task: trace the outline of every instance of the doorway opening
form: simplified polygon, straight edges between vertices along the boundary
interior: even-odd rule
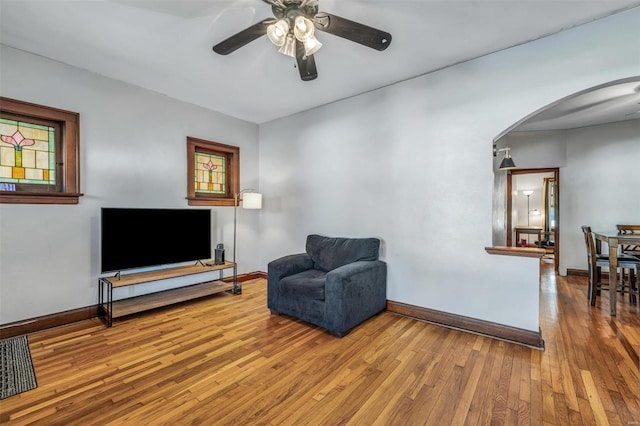
[[[560,228],[559,223],[560,208],[559,197],[559,168],[543,168],[539,169],[525,169],[511,170],[507,175],[506,190],[507,194],[506,237],[506,245],[510,247],[535,247],[544,249],[546,253],[544,258],[553,260],[555,272],[558,273],[559,263]]]

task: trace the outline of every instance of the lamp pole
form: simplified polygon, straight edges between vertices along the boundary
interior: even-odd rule
[[[234,277],[234,294],[241,294],[242,290],[237,284],[237,267],[236,256],[237,234],[237,211],[239,204],[242,200],[241,195],[247,192],[251,193],[255,193],[255,189],[244,189],[234,194],[234,213],[233,248]],[[249,207],[245,206],[245,208],[261,208],[261,198],[260,199],[259,206],[255,207],[256,206]],[[258,195],[261,197],[261,194],[256,194]]]
[[[236,263],[236,251],[237,231],[237,211],[239,204],[241,200],[240,196],[245,192],[254,192],[254,189],[244,189],[239,192],[234,194],[234,227],[233,250],[233,262]]]
[[[533,193],[535,191],[531,190],[525,190],[521,192],[527,196],[527,227],[531,226],[530,225],[530,197]],[[527,234],[527,247],[529,243],[529,234]]]
[[[527,196],[527,225],[529,228],[530,224],[530,217],[529,219],[530,211],[530,197],[533,193],[535,191],[531,190],[526,190],[521,192]]]

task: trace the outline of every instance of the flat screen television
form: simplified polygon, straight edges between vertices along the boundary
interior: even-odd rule
[[[107,272],[209,259],[211,258],[211,211],[204,209],[157,209],[135,208],[102,208],[101,215],[101,269],[103,273]]]

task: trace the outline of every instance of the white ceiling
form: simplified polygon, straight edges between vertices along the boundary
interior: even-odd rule
[[[212,46],[241,30],[271,15],[270,6],[259,0],[74,0],[0,0],[0,43],[34,53],[165,94],[175,98],[256,123],[261,123],[368,91],[557,32],[640,4],[637,0],[565,1],[527,0],[477,1],[391,0],[354,1],[342,0],[319,0],[320,10],[363,23],[390,32],[394,39],[386,51],[380,52],[325,33],[317,33],[324,47],[315,55],[319,78],[310,82],[301,81],[292,59],[278,53],[276,47],[263,37],[227,56],[212,53]]]

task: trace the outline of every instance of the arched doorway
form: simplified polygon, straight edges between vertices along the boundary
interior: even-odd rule
[[[629,127],[628,120],[640,120],[640,75],[599,85],[568,96],[539,109],[518,121],[494,138],[494,151],[509,146],[516,169],[508,171],[499,170],[501,155],[496,156],[494,163],[493,224],[493,245],[515,245],[515,227],[527,222],[522,219],[514,219],[513,205],[527,198],[522,192],[526,188],[520,188],[519,200],[514,200],[514,176],[551,171],[555,174],[556,216],[555,226],[539,221],[538,225],[544,228],[538,241],[545,241],[544,234],[553,232],[556,258],[556,273],[560,265],[560,245],[564,246],[563,253],[574,256],[583,255],[577,222],[597,220],[598,216],[589,216],[580,212],[573,212],[573,218],[565,222],[560,214],[560,192],[569,197],[576,197],[576,191],[587,192],[577,186],[574,172],[573,181],[569,181],[569,192],[565,191],[560,180],[560,171],[574,160],[568,157],[577,153],[575,140],[570,142],[573,150],[568,150],[567,134],[576,135],[579,130],[581,135],[599,132],[603,145],[611,142],[603,135],[612,126]],[[561,268],[562,274],[579,262],[579,258]],[[538,197],[542,197],[542,190],[538,189]],[[613,218],[607,217],[607,224]]]

